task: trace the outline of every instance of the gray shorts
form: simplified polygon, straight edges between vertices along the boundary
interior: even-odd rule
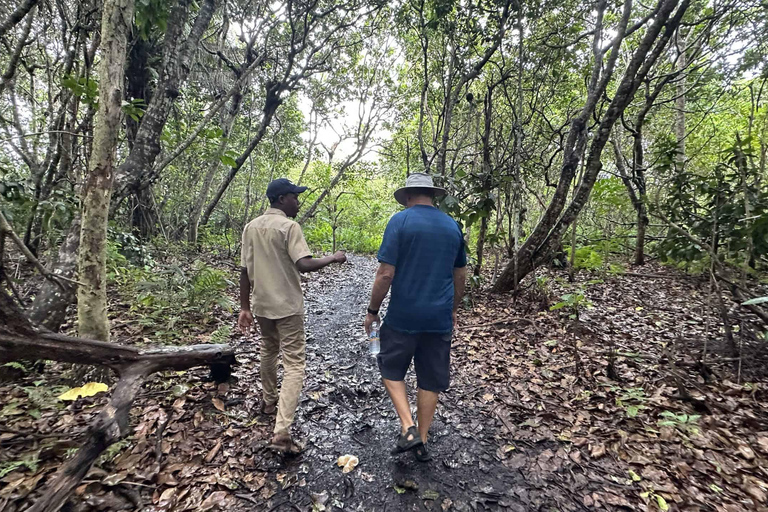
[[[377,357],[378,364],[382,378],[402,382],[413,359],[416,372],[418,388],[429,391],[438,392],[445,391],[449,386],[450,354],[452,333],[419,333],[411,334],[398,331],[389,327],[384,322],[380,331],[380,342],[381,350]]]

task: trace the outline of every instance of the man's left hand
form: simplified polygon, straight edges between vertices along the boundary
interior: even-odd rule
[[[453,328],[456,329],[457,325],[457,312],[455,309],[452,314],[452,316]]]

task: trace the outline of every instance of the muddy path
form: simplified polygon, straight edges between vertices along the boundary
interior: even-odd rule
[[[496,456],[499,435],[495,418],[485,417],[467,407],[463,398],[472,391],[461,382],[442,395],[431,432],[432,463],[418,463],[410,453],[393,457],[389,453],[399,427],[396,415],[381,382],[374,358],[368,355],[361,325],[377,263],[369,258],[351,256],[349,265],[312,277],[305,288],[308,333],[306,382],[293,430],[306,445],[305,453],[294,459],[283,459],[264,453],[266,470],[288,484],[284,490],[281,486],[269,501],[274,510],[311,509],[313,501],[325,502],[326,509],[363,510],[489,510],[526,509],[515,505],[515,490],[522,480],[519,472],[504,466]],[[361,462],[353,472],[344,475],[334,462],[343,454],[355,454]],[[407,380],[411,397],[414,404],[415,377],[411,368]]]

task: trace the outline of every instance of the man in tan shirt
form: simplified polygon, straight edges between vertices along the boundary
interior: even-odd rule
[[[274,433],[270,447],[284,453],[296,453],[301,449],[291,438],[290,430],[304,380],[305,358],[304,305],[299,272],[317,271],[332,263],[346,262],[346,255],[340,251],[331,256],[314,259],[307,245],[300,225],[291,219],[296,217],[300,206],[298,195],[308,188],[295,185],[284,177],[270,182],[266,194],[272,205],[266,212],[246,225],[242,237],[240,291],[241,310],[237,324],[244,333],[250,331],[255,316],[262,335],[262,345],[260,351],[260,370],[263,392],[261,412],[277,415]],[[281,350],[283,355],[284,377],[280,391],[277,386],[277,359]]]

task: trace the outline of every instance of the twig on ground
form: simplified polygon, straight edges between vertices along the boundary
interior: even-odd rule
[[[252,495],[250,494],[235,494],[235,497],[248,501],[254,504],[255,505],[260,505],[262,504],[255,499],[254,499]]]
[[[458,328],[460,330],[472,330],[481,328],[490,327],[497,325],[502,324],[517,322],[523,322],[527,323],[533,327],[537,334],[542,335],[538,328],[533,320],[525,318],[519,317],[509,317],[507,318],[488,323],[480,324],[463,325]]]
[[[158,463],[161,460],[162,454],[162,439],[164,431],[169,423],[171,419],[173,412],[167,409],[164,409],[166,415],[166,419],[160,424],[158,426],[156,433],[155,458]]]

